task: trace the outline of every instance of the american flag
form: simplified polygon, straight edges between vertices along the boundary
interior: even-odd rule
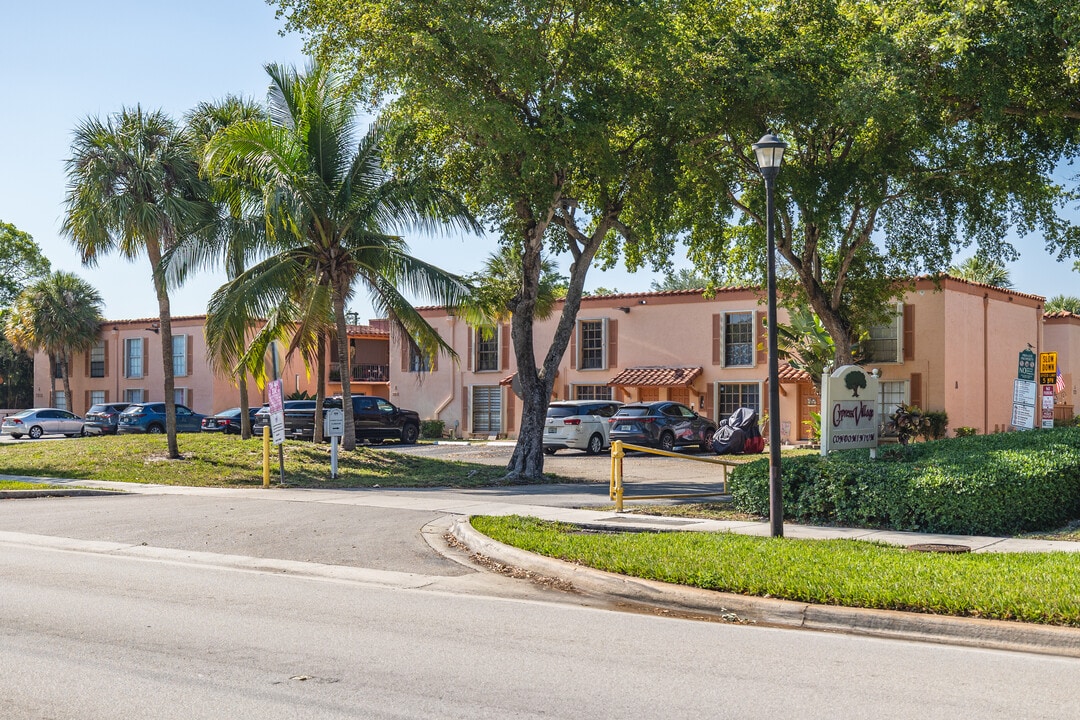
[[[1056,376],[1055,391],[1061,393],[1065,391],[1065,385],[1060,369],[1059,369]]]

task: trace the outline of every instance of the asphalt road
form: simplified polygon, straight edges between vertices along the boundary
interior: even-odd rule
[[[437,558],[431,575],[298,563],[284,566],[211,553],[178,552],[149,546],[94,544],[8,531],[0,542],[0,716],[10,720],[49,718],[433,718],[684,718],[688,717],[881,718],[1071,718],[1080,713],[1080,698],[1072,689],[1080,661],[841,635],[777,630],[597,609],[580,598],[466,568],[457,576]],[[187,517],[202,529],[199,505],[176,504],[176,527]],[[285,524],[291,512],[273,501],[263,507],[269,521]],[[362,560],[393,565],[394,551],[374,552]],[[414,531],[420,516],[389,513]],[[37,517],[39,505],[10,500],[0,505],[23,504],[23,513]],[[83,506],[87,498],[73,498],[57,502]]]

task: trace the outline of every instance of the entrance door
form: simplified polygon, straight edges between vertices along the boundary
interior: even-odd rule
[[[659,387],[639,387],[639,394],[640,402],[654,402],[659,400]]]
[[[472,396],[473,403],[472,422],[472,432],[478,434],[495,435],[501,432],[501,386],[474,386]]]
[[[678,402],[688,406],[690,406],[690,389],[686,387],[681,388],[670,388],[669,395],[671,401]]]
[[[820,399],[816,389],[811,383],[798,383],[799,425],[797,435],[800,441],[808,442],[814,440],[811,423],[811,412],[820,412]]]

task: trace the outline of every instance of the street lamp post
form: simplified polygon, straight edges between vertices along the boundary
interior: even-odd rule
[[[783,512],[780,455],[780,433],[776,289],[775,237],[774,224],[774,182],[779,170],[787,144],[770,131],[753,145],[760,172],[765,181],[767,194],[766,223],[767,236],[768,356],[769,411],[769,464],[770,528],[772,537],[783,537]]]

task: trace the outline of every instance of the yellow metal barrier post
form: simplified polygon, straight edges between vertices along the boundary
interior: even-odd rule
[[[270,478],[270,458],[271,430],[269,425],[265,425],[263,428],[262,440],[263,438],[263,488],[269,488]]]
[[[623,512],[623,459],[625,455],[622,441],[615,441],[612,445],[612,484],[614,487],[614,498],[616,505],[616,512]]]

